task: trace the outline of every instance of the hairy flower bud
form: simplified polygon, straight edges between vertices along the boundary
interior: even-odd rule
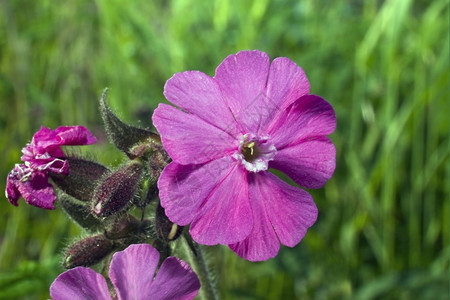
[[[61,193],[57,197],[57,202],[67,215],[75,222],[84,229],[91,232],[97,231],[98,229],[102,227],[102,222],[96,217],[91,213],[89,205],[87,203],[79,201],[66,194]]]
[[[107,93],[108,89],[105,89],[101,96],[100,103],[100,112],[105,125],[106,132],[108,137],[115,146],[120,150],[124,152],[127,156],[131,158],[134,156],[131,152],[131,149],[137,144],[147,140],[155,139],[159,141],[159,136],[156,134],[148,130],[128,125],[123,122],[113,113],[109,107],[106,102]]]
[[[94,191],[92,199],[92,210],[95,215],[102,218],[118,213],[128,206],[128,205],[133,199],[140,182],[143,171],[143,165],[138,161],[131,161],[102,179],[97,186]]]
[[[156,231],[159,239],[167,242],[172,241],[178,238],[181,234],[183,230],[183,226],[179,226],[169,220],[165,213],[164,209],[159,203],[156,212],[155,220],[156,224]]]
[[[116,248],[114,242],[105,237],[102,233],[97,235],[91,236],[83,239],[73,244],[67,248],[65,252],[63,261],[63,265],[66,269],[70,269],[79,266],[85,266],[85,267],[93,265],[99,262],[108,255]]]
[[[53,181],[61,190],[77,199],[87,202],[91,200],[92,193],[99,179],[110,170],[99,163],[80,158],[68,157],[66,159],[69,165],[69,173],[68,175],[52,173],[49,174]]]

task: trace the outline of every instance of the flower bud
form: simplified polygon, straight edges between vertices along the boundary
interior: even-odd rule
[[[77,200],[66,194],[60,193],[57,198],[57,202],[66,214],[76,223],[84,229],[91,232],[97,231],[98,229],[102,227],[102,222],[97,218],[90,212],[90,208],[88,204]]]
[[[144,141],[148,140],[155,139],[159,141],[159,136],[156,134],[148,130],[128,125],[123,122],[113,113],[109,107],[106,102],[107,93],[108,89],[105,89],[101,96],[100,103],[100,112],[105,125],[105,129],[108,137],[113,144],[120,150],[124,152],[128,157],[132,158],[134,156],[130,151],[135,145]]]
[[[134,197],[140,182],[143,171],[142,164],[138,161],[131,161],[120,168],[102,179],[97,186],[94,191],[92,199],[92,210],[95,215],[101,218],[108,217],[121,211],[129,205]]]
[[[92,193],[99,179],[110,170],[106,167],[98,163],[80,158],[70,157],[66,157],[69,167],[69,173],[68,175],[52,173],[49,174],[53,181],[61,190],[77,199],[87,202],[91,200]]]
[[[96,264],[108,255],[115,249],[115,245],[112,241],[107,238],[102,234],[99,234],[85,238],[73,244],[67,248],[64,255],[63,266],[67,269],[73,268],[79,266],[83,266],[87,267]]]
[[[156,212],[155,220],[156,226],[156,230],[158,238],[166,242],[172,241],[178,238],[181,234],[183,230],[183,226],[179,226],[169,220],[165,213],[164,209],[159,203]]]

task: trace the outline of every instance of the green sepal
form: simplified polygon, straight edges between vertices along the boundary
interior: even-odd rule
[[[109,139],[118,149],[122,151],[131,159],[135,158],[137,156],[132,153],[132,149],[138,144],[147,143],[151,140],[160,141],[160,136],[148,130],[132,126],[124,123],[114,114],[107,104],[106,101],[108,89],[106,88],[103,92],[100,101],[100,112],[105,125],[106,132]]]
[[[57,202],[63,210],[70,218],[70,219],[76,223],[85,230],[89,232],[95,232],[104,227],[101,221],[91,213],[89,204],[78,200],[68,195],[63,193],[59,193],[57,197]]]

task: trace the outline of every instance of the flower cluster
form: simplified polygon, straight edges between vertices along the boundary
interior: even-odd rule
[[[68,246],[64,254],[63,265],[68,270],[56,278],[50,289],[53,299],[193,299],[201,286],[196,275],[184,261],[171,256],[174,240],[182,236],[187,249],[191,250],[203,285],[208,273],[199,245],[225,244],[239,256],[250,261],[262,261],[276,256],[281,245],[295,247],[317,219],[318,211],[311,195],[302,188],[315,189],[322,187],[331,177],[335,168],[336,148],[328,137],[336,128],[336,117],[332,106],[319,96],[310,94],[310,85],[303,69],[284,56],[271,61],[266,53],[256,50],[229,55],[217,68],[213,78],[197,70],[178,73],[168,80],[164,88],[164,95],[175,107],[161,103],[153,114],[153,123],[159,133],[125,124],[111,111],[106,102],[106,89],[100,100],[100,110],[109,140],[127,156],[122,165],[111,169],[97,162],[78,157],[65,156],[61,147],[67,145],[86,145],[96,142],[95,137],[83,126],[60,127],[54,130],[42,127],[22,151],[22,164],[17,164],[7,177],[6,196],[15,207],[22,196],[28,204],[47,209],[54,209],[55,199],[66,214],[86,231],[84,237]],[[113,254],[108,275],[114,289],[109,290],[106,278],[87,267],[106,261]],[[214,299],[213,284],[207,283],[202,290]],[[153,280],[160,256],[166,258]],[[277,176],[282,173],[291,180],[290,184]],[[56,198],[54,187],[60,190]]]

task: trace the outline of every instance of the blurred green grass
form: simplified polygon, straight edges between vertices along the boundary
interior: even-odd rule
[[[238,258],[225,247],[216,247],[210,252],[223,299],[448,299],[449,252],[449,117],[449,6],[447,0],[419,1],[406,0],[366,1],[294,1],[272,0],[238,1],[230,0],[124,1],[112,0],[54,2],[50,1],[0,0],[0,178],[6,178],[6,174],[20,159],[20,150],[41,125],[52,126],[80,124],[89,127],[104,143],[85,149],[105,163],[116,164],[122,159],[105,141],[96,103],[104,87],[110,87],[110,104],[126,121],[143,126],[150,126],[152,110],[164,99],[162,92],[165,81],[176,72],[193,69],[213,75],[215,67],[228,55],[244,49],[261,49],[272,57],[287,56],[303,67],[311,83],[313,93],[323,96],[336,108],[338,127],[332,138],[337,147],[337,168],[334,176],[322,190],[312,191],[319,209],[319,218],[302,243],[293,249],[283,247],[277,258],[263,263],[249,263]],[[48,287],[61,270],[58,264],[60,251],[69,240],[80,233],[77,227],[68,223],[61,211],[43,211],[20,202],[19,208],[12,207],[5,198],[0,204],[0,299],[43,299],[48,297]],[[0,180],[0,189],[4,190],[6,180]]]

